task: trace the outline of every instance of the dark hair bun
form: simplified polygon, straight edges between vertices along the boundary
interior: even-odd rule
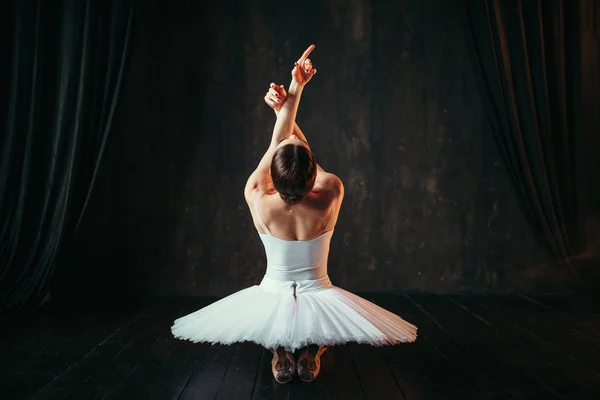
[[[289,205],[293,205],[298,203],[312,190],[317,174],[317,164],[314,155],[310,149],[302,145],[288,144],[277,149],[274,154],[272,159],[270,172],[274,187],[277,191],[284,202]]]

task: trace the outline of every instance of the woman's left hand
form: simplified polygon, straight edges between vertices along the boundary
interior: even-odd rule
[[[269,89],[264,98],[266,103],[277,112],[279,112],[284,103],[287,98],[287,93],[283,85],[276,85],[275,83],[271,83]]]

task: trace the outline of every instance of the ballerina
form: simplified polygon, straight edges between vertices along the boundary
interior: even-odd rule
[[[326,172],[316,161],[305,136],[295,121],[300,99],[305,86],[316,73],[309,56],[315,46],[311,45],[296,62],[292,70],[292,79],[287,92],[282,85],[271,84],[264,99],[275,111],[277,118],[269,147],[245,185],[244,194],[255,225],[266,251],[267,270],[260,284],[241,290],[192,313],[176,319],[171,329],[174,337],[193,341],[227,345],[238,342],[251,341],[269,349],[273,355],[271,365],[274,378],[280,383],[289,382],[296,373],[303,382],[313,381],[320,373],[320,357],[328,347],[351,342],[362,343],[377,346],[414,342],[417,336],[417,327],[398,316],[352,293],[333,285],[326,271],[330,243],[339,214],[344,195],[344,185],[336,175]]]

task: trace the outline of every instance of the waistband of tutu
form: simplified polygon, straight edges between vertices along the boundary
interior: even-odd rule
[[[319,279],[327,276],[327,268],[326,264],[323,265],[299,266],[279,265],[268,263],[264,276],[277,281],[298,281]]]
[[[333,286],[328,275],[321,278],[310,280],[299,280],[295,281],[289,280],[277,280],[264,276],[259,286],[264,290],[275,293],[293,293],[300,294],[300,293],[317,291],[327,289]]]

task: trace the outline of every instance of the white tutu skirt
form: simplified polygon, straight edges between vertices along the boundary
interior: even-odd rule
[[[379,346],[410,342],[415,342],[417,335],[417,327],[398,316],[352,293],[332,285],[328,277],[315,280],[291,281],[278,281],[265,277],[261,283],[234,293],[203,308],[175,320],[171,330],[176,338],[199,342],[207,342],[227,345],[238,342],[250,341],[268,348],[284,348],[289,352],[311,344],[322,346],[330,346],[353,342]]]

